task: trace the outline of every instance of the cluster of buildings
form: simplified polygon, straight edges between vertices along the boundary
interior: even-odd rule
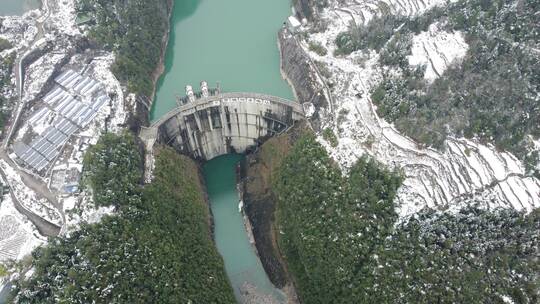
[[[104,88],[98,81],[72,70],[67,70],[55,78],[55,87],[40,100],[39,108],[27,121],[28,127],[24,136],[13,144],[13,149],[19,164],[39,174],[43,174],[61,153],[65,144],[73,134],[85,128],[97,115],[100,109],[111,101]]]

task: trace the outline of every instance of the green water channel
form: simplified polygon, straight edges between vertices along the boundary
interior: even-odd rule
[[[2,304],[6,303],[8,295],[9,295],[11,284],[7,283],[9,284],[5,285],[1,290],[0,288],[0,304]]]
[[[236,297],[240,300],[240,290],[245,287],[245,282],[256,287],[258,294],[272,297],[277,300],[284,300],[284,297],[280,291],[276,290],[269,280],[259,259],[250,243],[244,224],[243,216],[238,209],[239,196],[236,190],[236,164],[242,159],[243,155],[222,155],[211,160],[204,165],[204,174],[207,185],[207,190],[211,203],[211,207],[214,218],[214,234],[217,247],[224,260],[226,271],[235,292]]]
[[[176,0],[171,23],[171,33],[165,61],[165,74],[160,78],[150,118],[155,120],[176,106],[175,96],[185,94],[185,85],[192,85],[196,91],[201,80],[206,80],[212,88],[219,81],[222,91],[230,92],[250,92],[263,93],[293,99],[291,88],[281,77],[279,51],[277,45],[277,34],[283,23],[291,13],[289,0]],[[209,161],[204,165],[204,173],[215,224],[215,241],[218,249],[224,260],[227,273],[238,299],[240,300],[240,288],[246,283],[256,287],[258,293],[269,295],[279,300],[283,301],[283,294],[271,284],[247,235],[242,215],[238,209],[239,196],[236,187],[235,166],[243,157],[239,155],[225,155]]]
[[[0,0],[0,16],[21,15],[25,12],[29,10],[36,9],[40,7],[40,0]]]

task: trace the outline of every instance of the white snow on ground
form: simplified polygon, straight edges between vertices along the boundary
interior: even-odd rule
[[[436,23],[431,25],[427,31],[414,36],[411,50],[413,54],[408,57],[409,65],[426,65],[426,71],[423,77],[429,81],[433,81],[443,73],[447,68],[451,64],[457,60],[463,58],[467,52],[468,46],[461,32],[448,33],[440,29],[442,24]]]
[[[75,0],[47,0],[51,7],[50,16],[47,22],[49,24],[56,28],[60,32],[69,36],[81,35],[81,32],[77,26],[76,21]]]
[[[97,115],[88,126],[73,136],[65,145],[66,149],[69,153],[62,155],[55,163],[44,180],[51,180],[50,174],[58,170],[75,169],[82,173],[82,163],[84,155],[89,146],[95,144],[105,129],[105,121],[109,118],[108,130],[115,132],[121,130],[121,126],[125,121],[127,117],[124,107],[124,101],[123,94],[120,83],[109,70],[110,66],[114,61],[114,56],[110,53],[109,55],[93,58],[92,62],[84,68],[84,74],[99,81],[104,88],[106,94],[113,97],[111,103],[107,103],[99,110]],[[67,221],[65,224],[64,231],[75,229],[81,221],[86,222],[93,222],[99,220],[103,215],[112,212],[112,209],[106,208],[95,209],[91,203],[86,197],[86,193],[69,195],[64,193],[58,198],[65,204],[64,211],[72,211],[75,209],[84,211],[82,215],[75,212],[68,212]],[[51,123],[51,115],[47,114],[32,121],[32,131],[38,133],[48,127]],[[82,60],[76,56],[70,64],[75,65],[82,61],[86,61],[83,56]],[[86,100],[89,96],[83,97],[83,101],[91,103],[93,100]],[[28,116],[34,117],[36,112],[40,112],[40,108]],[[24,134],[29,126],[25,126],[21,129]],[[19,132],[19,139],[23,136]]]
[[[382,10],[405,15],[413,15],[446,1],[359,1],[346,1],[344,6],[336,0],[321,15],[327,26],[324,32],[310,33],[309,40],[319,42],[328,49],[328,55],[320,56],[310,51],[308,43],[303,41],[302,46],[312,59],[326,65],[332,76],[326,81],[332,84],[333,114],[323,117],[323,128],[331,127],[339,138],[339,145],[334,149],[320,137],[319,141],[346,172],[362,154],[367,153],[388,166],[399,168],[404,172],[406,178],[397,195],[398,211],[401,217],[406,217],[426,207],[444,210],[458,210],[473,198],[480,198],[484,208],[506,207],[529,211],[540,206],[540,183],[538,179],[525,177],[523,165],[511,154],[498,152],[493,146],[482,145],[473,140],[450,138],[446,142],[444,152],[422,147],[395,130],[392,125],[378,117],[369,97],[371,89],[381,80],[381,68],[378,64],[378,55],[374,52],[356,52],[344,57],[334,57],[335,39],[338,34],[348,28],[353,20],[357,24],[367,23],[374,15]],[[417,41],[426,44],[429,48],[424,55],[436,57],[434,67],[440,73],[453,60],[462,56],[467,51],[461,34],[440,32],[436,26],[418,36]]]
[[[9,41],[17,51],[27,48],[34,39],[38,31],[37,27],[35,25],[36,20],[40,15],[39,10],[35,10],[26,13],[22,16],[2,16],[0,19],[2,26],[0,29],[0,37]]]
[[[514,304],[514,302],[511,297],[507,296],[508,295],[504,295],[502,296],[501,296],[504,303],[510,304]]]
[[[28,187],[25,185],[17,171],[1,158],[0,162],[0,166],[5,174],[14,193],[13,193],[22,206],[43,218],[58,225],[62,225],[62,220],[61,216],[55,208],[49,204],[49,203],[46,199],[38,197],[38,195]]]
[[[114,207],[96,207],[91,200],[91,195],[88,193],[83,193],[78,196],[71,196],[67,197],[63,200],[64,210],[66,213],[66,223],[64,227],[64,232],[69,234],[69,232],[78,230],[82,223],[95,223],[100,221],[105,215],[114,215]]]
[[[40,91],[44,85],[51,76],[54,70],[54,68],[61,60],[68,55],[64,53],[56,53],[54,54],[47,54],[41,57],[37,60],[25,70],[25,75],[24,100],[27,101],[33,100]]]
[[[445,4],[449,2],[454,2],[458,0],[372,0],[365,0],[361,1],[355,0],[330,0],[330,13],[337,15],[341,15],[344,14],[349,15],[348,19],[353,21],[357,24],[361,24],[366,23],[373,18],[374,15],[382,13],[389,13],[395,15],[411,16],[416,15],[436,6]]]
[[[1,53],[5,55],[14,50],[19,51],[28,46],[37,33],[36,20],[46,23],[44,37],[34,44],[32,49],[43,48],[48,43],[53,43],[55,47],[32,64],[26,68],[24,93],[25,101],[33,100],[50,77],[55,67],[73,46],[71,36],[79,36],[80,32],[75,23],[74,0],[46,0],[50,6],[50,12],[35,11],[22,17],[0,17],[3,23],[0,35],[14,44],[14,49]],[[84,70],[84,74],[101,82],[104,86],[107,94],[114,97],[111,103],[103,106],[96,117],[86,128],[75,134],[69,142],[72,146],[67,148],[65,155],[61,155],[52,166],[56,169],[75,169],[82,172],[82,160],[89,145],[95,144],[105,128],[105,121],[108,121],[108,131],[118,132],[127,118],[122,87],[109,69],[115,58],[111,53],[92,58],[91,63],[87,65],[87,57],[77,55],[71,58],[70,68]],[[47,201],[39,196],[22,181],[17,171],[6,162],[1,161],[0,165],[5,172],[15,195],[22,206],[52,222],[61,224],[61,217],[56,209]],[[102,208],[96,209],[89,199],[88,193],[77,194],[55,193],[59,202],[64,204],[63,209],[67,212],[64,230],[76,229],[81,222],[96,222],[104,215],[113,213],[112,208]],[[50,114],[39,118],[43,105],[38,102],[39,106],[31,109],[24,117],[28,118],[37,115],[30,126],[27,119],[22,120],[26,122],[17,133],[19,141],[31,127],[33,132],[41,133],[52,122]],[[17,260],[28,254],[31,249],[45,241],[34,246],[12,246],[10,242],[0,243],[0,252],[9,252]],[[32,235],[24,232],[26,227],[20,226],[17,231],[27,239],[32,240]],[[22,215],[13,210],[19,219],[23,219],[25,225],[34,229],[32,224]],[[50,172],[44,178],[38,177],[48,184],[51,179]],[[73,209],[83,210],[80,214],[71,217]],[[0,235],[3,228],[0,221]]]
[[[97,57],[92,61],[91,68],[93,77],[104,85],[108,93],[116,95],[112,105],[104,107],[109,110],[106,114],[111,115],[109,131],[113,132],[117,132],[120,130],[120,126],[124,124],[127,118],[126,107],[124,101],[124,94],[120,83],[111,71],[110,68],[115,59],[113,54],[106,55],[108,56]]]
[[[15,209],[10,195],[5,195],[0,205],[0,263],[4,263],[10,260],[18,260],[31,253],[32,250],[45,242],[45,238],[39,235],[32,223],[31,223]]]

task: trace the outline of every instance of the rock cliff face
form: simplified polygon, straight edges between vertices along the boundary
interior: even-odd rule
[[[398,194],[398,213],[405,218],[426,207],[443,210],[460,208],[470,203],[480,201],[484,208],[512,208],[529,211],[540,206],[540,181],[533,177],[526,176],[523,164],[510,153],[498,151],[491,145],[461,138],[448,138],[442,151],[425,148],[400,133],[390,124],[377,115],[369,93],[381,81],[383,69],[378,62],[379,54],[375,52],[357,52],[344,56],[335,55],[335,40],[338,34],[348,29],[350,24],[365,25],[377,14],[382,12],[407,16],[417,15],[436,5],[445,5],[444,1],[388,1],[329,1],[329,5],[318,14],[316,22],[309,23],[301,29],[303,35],[292,36],[285,31],[280,34],[281,51],[283,58],[282,69],[294,88],[298,98],[301,102],[313,100],[317,110],[314,120],[318,129],[330,127],[338,137],[338,145],[334,147],[320,138],[330,154],[345,171],[362,155],[367,153],[383,163],[403,170],[406,179]],[[316,43],[326,48],[325,56],[310,50],[310,43]],[[325,69],[324,77],[320,72],[321,67]]]
[[[272,191],[272,178],[292,147],[299,137],[310,131],[304,122],[297,124],[286,132],[268,140],[253,153],[247,155],[243,168],[243,187],[245,211],[250,220],[257,250],[264,268],[271,281],[276,287],[284,290],[289,297],[290,303],[294,303],[295,293],[293,286],[277,244],[277,231],[274,226],[275,219],[276,199]]]
[[[165,57],[168,45],[170,34],[170,23],[174,6],[174,0],[167,0],[167,5],[158,12],[161,16],[165,15],[169,17],[166,18],[167,30],[162,37],[161,46],[161,53],[159,62],[154,71],[152,78],[153,87],[152,96],[131,96],[135,101],[133,104],[132,109],[128,112],[130,113],[127,124],[129,129],[135,134],[139,133],[141,126],[148,126],[151,122],[150,115],[153,105],[158,81],[165,71]]]
[[[324,83],[319,74],[313,62],[302,48],[299,43],[296,37],[290,33],[287,29],[283,28],[279,33],[279,43],[281,55],[281,69],[284,76],[293,88],[297,101],[301,103],[310,102],[315,106],[315,111],[311,118],[312,125],[316,129],[320,129],[320,118],[328,113],[328,107],[329,105],[328,98]]]
[[[312,12],[313,14],[312,8],[310,2],[310,0],[294,0],[293,3],[294,8],[298,16],[303,19],[303,18],[310,19],[312,18]]]

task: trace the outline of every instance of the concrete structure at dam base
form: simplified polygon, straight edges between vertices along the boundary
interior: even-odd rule
[[[286,130],[296,122],[305,118],[304,109],[311,108],[309,104],[300,104],[296,102],[273,96],[254,93],[222,93],[217,89],[208,89],[206,82],[201,82],[201,92],[194,93],[190,85],[186,87],[186,96],[177,100],[178,106],[169,112],[149,127],[141,130],[140,137],[145,143],[146,149],[151,151],[155,142],[173,147],[179,152],[203,160],[208,160],[227,153],[244,153],[247,149],[258,145],[268,138]]]

